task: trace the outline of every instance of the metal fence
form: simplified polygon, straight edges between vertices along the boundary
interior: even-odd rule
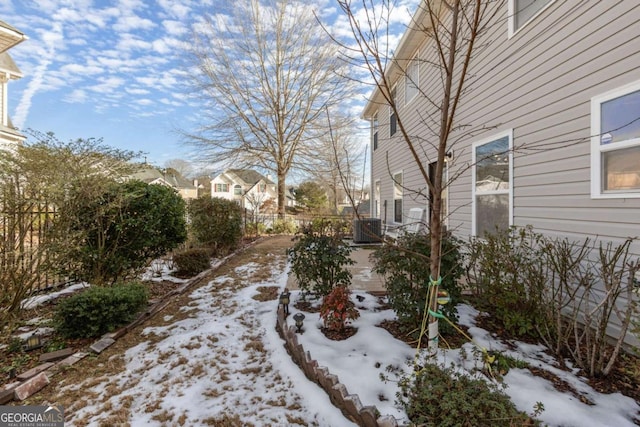
[[[5,289],[17,286],[28,287],[31,291],[35,291],[54,286],[66,280],[51,271],[52,263],[46,248],[47,239],[50,238],[47,232],[56,215],[56,210],[47,203],[22,200],[18,203],[0,200],[0,286]]]

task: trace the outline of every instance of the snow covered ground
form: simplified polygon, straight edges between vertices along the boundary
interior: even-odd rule
[[[109,424],[121,416],[133,425],[208,425],[225,419],[246,425],[310,425],[338,427],[351,425],[317,385],[309,381],[289,357],[275,329],[277,301],[260,302],[253,298],[261,286],[285,287],[287,276],[284,256],[279,256],[267,267],[271,270],[266,275],[259,264],[249,262],[191,292],[190,301],[179,313],[165,315],[159,325],[144,328],[139,344],[112,358],[121,358],[124,368],[116,375],[88,378],[84,383],[64,385],[61,391],[82,391],[82,398],[66,409],[68,425],[92,425]],[[393,415],[401,423],[407,421],[404,412],[395,405],[396,382],[379,379],[389,366],[398,371],[406,368],[415,355],[415,350],[375,325],[394,316],[391,310],[381,309],[377,298],[361,292],[353,292],[365,300],[356,302],[362,316],[354,322],[359,332],[345,341],[330,341],[320,332],[321,323],[318,314],[307,314],[300,341],[316,360],[336,375],[352,394],[358,394],[363,405],[375,405],[383,415]],[[537,346],[517,342],[517,351],[511,350],[488,332],[473,324],[478,312],[464,304],[460,309],[460,323],[466,325],[475,342],[488,349],[498,350],[538,367],[549,370],[571,384],[594,404],[588,406],[572,395],[556,391],[551,383],[523,369],[513,369],[505,376],[506,390],[519,409],[531,413],[536,402],[542,402],[545,409],[539,418],[549,426],[634,426],[632,419],[640,409],[638,403],[620,394],[603,395],[590,388],[584,379],[554,367],[556,361]],[[438,355],[439,361],[467,366],[474,363],[461,358],[458,350],[445,350]],[[469,343],[464,346],[468,355],[473,353]],[[118,415],[124,406],[126,415]],[[293,292],[292,303],[299,297]]]

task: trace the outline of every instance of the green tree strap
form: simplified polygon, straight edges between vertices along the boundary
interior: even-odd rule
[[[442,278],[440,275],[437,280],[438,281],[433,281],[435,280],[431,277],[433,276],[429,276],[429,286],[440,286],[442,282]]]
[[[433,311],[430,309],[429,308],[428,312],[430,316],[441,319],[445,319],[445,317],[442,313]]]

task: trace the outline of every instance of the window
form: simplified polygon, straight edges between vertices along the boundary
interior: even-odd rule
[[[259,186],[259,192],[261,193],[265,193],[266,191],[267,186],[266,183],[260,183]]]
[[[374,197],[375,201],[374,210],[374,218],[380,218],[380,188],[380,180],[376,180],[375,182],[374,189]]]
[[[511,36],[533,19],[555,0],[509,0],[508,13],[509,11],[509,35]]]
[[[591,99],[591,193],[593,198],[617,198],[640,197],[640,80],[631,84]]]
[[[407,67],[405,78],[405,105],[409,103],[412,99],[416,97],[419,91],[419,63],[416,56],[415,58],[411,60]]]
[[[229,191],[228,186],[228,184],[215,184],[215,187],[214,192],[227,192]]]
[[[506,229],[511,225],[512,211],[512,157],[511,153],[512,141],[512,132],[509,131],[474,144],[472,155],[473,159],[472,188],[473,198],[472,213],[473,217],[472,226],[472,233],[477,236],[483,236],[484,234]]]
[[[372,132],[373,148],[374,152],[378,147],[378,117],[377,113],[373,116],[372,123]]]
[[[242,195],[242,186],[238,184],[237,183],[234,187],[234,195]]]
[[[393,175],[394,181],[394,223],[402,223],[403,215],[402,216],[403,194],[403,176],[402,171]]]
[[[390,133],[389,131],[390,136],[392,136],[396,133],[397,129],[397,117],[392,106],[389,107],[389,111]],[[396,99],[396,88],[394,87],[391,92],[391,98],[394,106],[397,108]]]

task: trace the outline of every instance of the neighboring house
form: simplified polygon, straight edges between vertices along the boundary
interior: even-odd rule
[[[297,202],[295,196],[295,188],[293,187],[287,187],[285,194],[286,204],[287,207],[292,207],[292,208],[297,206]]]
[[[4,22],[0,21],[0,148],[7,147],[21,143],[26,138],[14,127],[8,114],[8,85],[9,81],[21,78],[22,74],[7,51],[28,38],[25,35],[16,29]]]
[[[463,239],[500,227],[532,225],[537,232],[581,241],[588,236],[619,243],[628,237],[640,236],[640,42],[640,3],[635,1],[610,1],[508,0],[489,26],[489,30],[477,43],[476,55],[471,62],[467,90],[460,104],[456,125],[470,125],[477,131],[460,130],[449,139],[455,143],[445,170],[446,176],[456,177],[444,194],[447,228]],[[371,161],[372,215],[391,225],[405,224],[411,208],[429,209],[427,197],[416,194],[426,185],[397,128],[397,119],[378,90],[372,94],[362,116],[371,122]],[[433,108],[419,92],[431,93],[438,89],[439,78],[428,63],[434,51],[434,42],[423,33],[408,29],[393,55],[405,62],[388,75],[395,82],[392,93],[399,107],[399,115],[409,134],[430,138],[429,126],[423,122],[425,111]],[[421,152],[424,165],[433,168],[434,146],[426,144]],[[630,250],[640,255],[640,242],[635,242]],[[406,70],[411,79],[399,72],[399,68]],[[414,18],[421,22],[419,11]]]
[[[149,165],[145,165],[139,172],[135,173],[128,178],[133,179],[137,179],[149,184],[153,184],[164,185],[175,189],[182,198],[186,200],[194,199],[198,197],[198,189],[199,185],[197,180],[191,181],[185,178],[175,170],[170,168],[164,169],[159,169]]]
[[[277,201],[277,192],[276,185],[268,176],[266,177],[256,171],[248,169],[229,169],[215,176],[211,181],[211,196],[237,201],[244,208],[257,213],[263,211],[265,206],[271,205],[275,206],[275,201]]]

